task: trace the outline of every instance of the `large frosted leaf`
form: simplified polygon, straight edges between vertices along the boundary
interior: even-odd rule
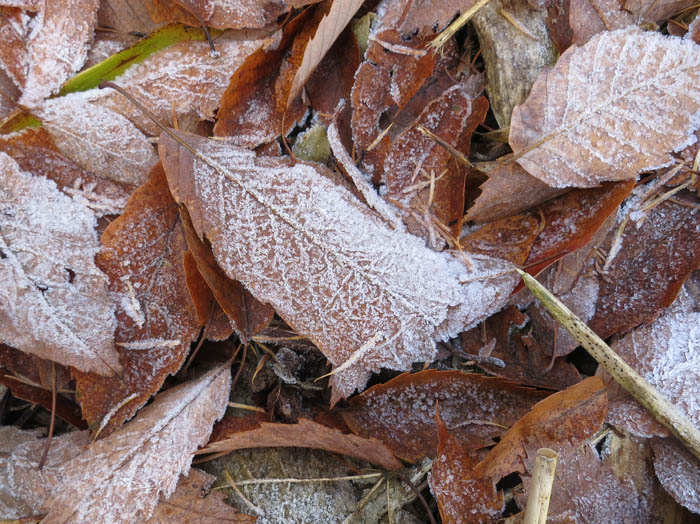
[[[583,47],[572,47],[563,54],[553,69],[540,73],[527,100],[513,111],[509,141],[521,165],[530,173],[550,185],[557,187],[571,186],[590,187],[607,180],[633,179],[640,171],[667,165],[672,161],[669,152],[678,151],[697,140],[692,132],[700,125],[700,47],[691,41],[640,31],[635,28],[597,34]]]
[[[21,170],[15,161],[4,153],[0,153],[0,339],[18,349],[83,370],[111,376],[120,368],[113,338],[116,324],[113,305],[107,291],[107,277],[95,266],[94,258],[99,248],[94,214],[88,208],[59,191],[54,182]]]
[[[435,340],[447,338],[501,308],[515,281],[504,263],[485,257],[476,259],[471,270],[454,256],[429,250],[421,239],[389,227],[347,190],[338,186],[312,166],[299,163],[291,166],[287,159],[256,157],[255,153],[193,135],[178,133],[179,139],[197,149],[186,148],[165,134],[161,136],[159,150],[173,196],[187,206],[197,232],[210,238],[216,259],[229,276],[242,282],[257,298],[272,305],[284,319],[315,342],[338,370],[333,378],[334,400],[348,395],[365,384],[371,372],[383,367],[407,370],[414,361],[431,360],[435,354]]]
[[[42,522],[46,524],[143,522],[152,514],[161,493],[165,498],[173,494],[180,474],[188,472],[194,451],[208,439],[213,424],[225,411],[230,388],[230,369],[225,366],[214,369],[199,379],[171,389],[160,395],[131,422],[104,439],[93,443],[82,453],[64,467],[60,482],[45,505],[49,512]]]

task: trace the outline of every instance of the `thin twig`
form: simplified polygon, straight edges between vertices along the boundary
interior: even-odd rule
[[[539,448],[537,454],[532,479],[530,483],[526,509],[523,524],[545,524],[547,519],[548,510],[558,457],[556,452],[548,448]]]
[[[37,469],[41,470],[45,464],[50,448],[55,425],[55,418],[57,397],[56,384],[56,366],[55,362],[52,362],[52,403],[50,424],[45,448]]]

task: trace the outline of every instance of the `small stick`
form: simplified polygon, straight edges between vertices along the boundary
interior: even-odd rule
[[[530,485],[525,514],[522,524],[545,524],[547,519],[548,510],[558,457],[556,452],[548,448],[540,448],[537,453],[533,475]]]
[[[455,34],[483,7],[491,0],[478,0],[474,5],[452,23],[433,40],[428,44],[432,47],[437,50],[441,49],[448,40]]]
[[[693,455],[700,459],[700,430],[673,404],[620,357],[594,332],[532,276],[516,268],[525,284],[549,311],[551,315],[567,329],[599,364],[629,393],[663,425],[682,442]]]

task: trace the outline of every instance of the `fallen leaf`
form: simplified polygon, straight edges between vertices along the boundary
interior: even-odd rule
[[[66,156],[86,169],[103,177],[119,182],[136,185],[144,182],[157,159],[153,146],[148,141],[145,135],[123,116],[109,109],[92,104],[88,101],[83,93],[74,93],[45,101],[35,113],[52,136],[59,150]]]
[[[384,11],[381,17],[381,27],[387,29],[394,29],[407,36],[417,30],[430,29],[436,33],[450,22],[459,11],[464,12],[475,3],[471,1],[461,3],[454,0],[415,0],[408,4],[402,0],[390,0],[384,4]]]
[[[542,72],[536,81],[526,102],[514,109],[509,141],[518,161],[530,174],[555,187],[575,186],[592,187],[603,181],[633,179],[638,172],[668,165],[673,160],[668,153],[681,150],[695,140],[694,132],[698,125],[696,114],[700,108],[696,86],[700,85],[700,53],[696,44],[690,41],[632,29],[599,33],[584,46],[571,48],[562,55],[553,69]]]
[[[466,450],[460,441],[449,432],[445,423],[441,420],[438,405],[435,413],[438,437],[437,455],[433,464],[430,480],[430,488],[437,501],[441,517],[445,524],[455,524],[465,522],[485,522],[493,520],[497,520],[504,508],[504,503],[502,493],[497,493],[494,483],[489,479],[470,479],[469,473],[479,461]],[[476,494],[465,500],[464,493]]]
[[[142,406],[160,389],[166,377],[178,371],[189,350],[191,341],[198,335],[201,326],[189,294],[184,275],[183,257],[187,248],[176,205],[169,193],[162,168],[159,163],[154,169],[149,180],[134,192],[123,214],[109,225],[102,237],[103,250],[98,256],[98,264],[110,277],[110,289],[117,303],[117,328],[115,336],[121,360],[125,370],[123,377],[105,380],[93,374],[75,372],[77,388],[84,418],[95,428],[102,422],[102,434],[107,434],[119,426]]]
[[[150,517],[161,494],[167,498],[174,492],[179,476],[189,470],[192,457],[198,446],[206,442],[214,422],[224,414],[230,389],[230,374],[228,366],[215,368],[196,380],[181,385],[161,394],[131,422],[104,439],[92,443],[88,449],[70,461],[62,471],[61,480],[45,505],[48,510],[44,523],[93,522],[114,523],[144,521]]]
[[[255,522],[256,518],[251,516],[239,513],[224,502],[225,496],[220,491],[209,489],[216,478],[196,468],[192,468],[186,476],[181,476],[174,493],[166,499],[161,498],[152,515],[145,524],[220,524],[233,523],[242,524]]]
[[[86,58],[89,45],[92,40],[97,18],[98,0],[69,0],[65,2],[55,2],[51,0],[42,0],[39,4],[40,10],[36,17],[34,26],[27,40],[28,65],[25,88],[18,103],[30,108],[38,106],[45,98],[57,92],[70,75],[79,70]]]
[[[301,447],[318,449],[349,456],[375,464],[389,470],[401,469],[402,465],[385,445],[372,438],[365,438],[341,432],[304,418],[300,418],[296,424],[278,424],[266,422],[255,422],[255,426],[243,430],[218,436],[220,440],[213,441],[196,453],[200,454],[228,452],[240,449],[271,447]]]
[[[322,4],[322,11],[323,15],[314,33],[302,48],[303,52],[298,63],[298,55],[293,54],[290,58],[294,73],[291,79],[291,86],[287,92],[284,105],[288,107],[320,63],[333,44],[364,2],[364,0],[335,0],[331,3]],[[293,51],[297,51],[297,43],[295,42]]]
[[[376,438],[388,446],[399,457],[412,463],[426,456],[434,456],[438,438],[434,415],[436,402],[449,429],[462,444],[472,448],[490,444],[493,437],[499,436],[520,417],[548,393],[522,387],[502,379],[453,371],[430,370],[412,374],[405,373],[383,384],[378,385],[349,400],[349,409],[340,413],[353,432],[367,438]]]
[[[515,282],[504,263],[475,255],[471,271],[459,260],[446,253],[432,252],[416,237],[391,229],[350,193],[319,174],[314,167],[299,163],[290,167],[288,159],[256,157],[254,153],[189,134],[177,133],[178,143],[166,133],[161,136],[159,150],[174,198],[186,205],[198,235],[209,237],[218,263],[230,278],[237,279],[260,300],[268,303],[302,335],[311,338],[337,368],[332,378],[334,403],[365,384],[371,372],[383,366],[407,369],[414,361],[434,358],[435,339],[444,339],[500,308]],[[260,243],[259,231],[271,232],[273,242]]]
[[[484,225],[476,231],[460,238],[460,244],[466,251],[483,254],[510,261],[515,265],[522,266],[527,259],[531,249],[540,232],[540,224],[538,219],[529,215],[517,215],[497,220]]]
[[[0,50],[0,67],[16,88],[24,88],[26,83],[27,65],[27,50],[26,39],[30,31],[29,26],[29,19],[19,7],[9,7],[2,5],[0,9],[0,41],[4,42]]]
[[[224,0],[146,0],[144,4],[153,21],[157,23],[171,22],[178,22],[193,26],[204,24],[209,27],[225,29],[261,28],[273,23],[280,16],[287,12],[290,8],[288,4],[294,4],[298,2],[287,2],[283,0],[237,0],[232,2]],[[310,0],[306,2],[299,2],[299,4],[313,3],[320,0]]]
[[[652,445],[654,452],[654,471],[662,486],[677,502],[696,514],[700,513],[700,465],[698,459],[676,440],[672,438],[652,439]]]
[[[59,191],[54,182],[21,170],[15,161],[4,153],[0,153],[0,186],[2,190],[0,232],[0,264],[2,279],[0,337],[9,345],[44,358],[103,375],[113,375],[121,370],[113,338],[115,326],[114,306],[107,292],[107,278],[93,262],[99,246],[95,230],[96,220],[93,212]]]
[[[209,287],[216,301],[229,319],[232,326],[246,338],[256,334],[266,327],[274,315],[274,310],[268,305],[258,301],[238,282],[227,277],[217,264],[210,247],[197,236],[186,208],[180,208],[180,215],[186,241],[200,273]]]
[[[111,28],[124,33],[137,32],[143,35],[147,35],[153,32],[157,26],[150,18],[143,1],[138,0],[102,0],[97,13],[98,26]]]

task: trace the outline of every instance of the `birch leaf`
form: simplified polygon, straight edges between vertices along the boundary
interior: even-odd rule
[[[82,93],[75,93],[45,101],[39,110],[35,112],[52,136],[61,152],[88,170],[115,181],[136,185],[145,181],[150,170],[158,160],[152,147],[145,135],[123,116],[109,109],[89,103]]]
[[[59,191],[54,182],[20,170],[16,162],[4,153],[0,153],[0,294],[0,339],[18,349],[83,370],[110,376],[121,369],[113,339],[115,325],[114,308],[107,291],[107,277],[95,266],[94,258],[99,248],[95,227],[96,219],[90,210]]]
[[[598,33],[583,47],[572,47],[563,54],[553,69],[542,72],[536,81],[527,100],[513,110],[509,141],[520,163],[530,174],[555,187],[575,186],[590,187],[607,180],[634,179],[639,171],[661,167],[672,162],[671,152],[678,151],[697,140],[693,133],[700,123],[700,47],[691,41],[633,29]]]
[[[49,512],[42,522],[46,524],[91,522],[96,523],[114,523],[143,522],[151,516],[161,494],[166,497],[174,493],[180,474],[188,472],[194,451],[208,439],[213,423],[222,416],[225,410],[230,388],[230,374],[227,365],[212,370],[197,380],[183,384],[160,395],[131,422],[104,439],[95,442],[85,451],[70,462],[62,472],[62,477],[51,498],[45,505]]]
[[[505,263],[486,257],[475,257],[471,270],[451,254],[431,252],[419,238],[390,228],[347,190],[335,185],[312,166],[299,163],[291,166],[288,159],[265,157],[215,141],[177,132],[179,143],[165,133],[160,138],[159,151],[174,198],[187,206],[197,234],[209,237],[217,261],[230,278],[238,279],[258,299],[269,304],[301,334],[313,340],[337,369],[333,379],[333,403],[365,384],[371,373],[381,368],[408,369],[413,361],[433,359],[436,349],[434,340],[444,340],[501,308],[515,283]]]
[[[71,74],[79,70],[86,58],[89,45],[92,40],[97,18],[98,0],[70,0],[66,1],[44,0],[40,2],[40,10],[36,18],[34,27],[28,38],[28,67],[26,79],[26,87],[20,99],[20,103],[28,107],[33,107],[58,90]]]

